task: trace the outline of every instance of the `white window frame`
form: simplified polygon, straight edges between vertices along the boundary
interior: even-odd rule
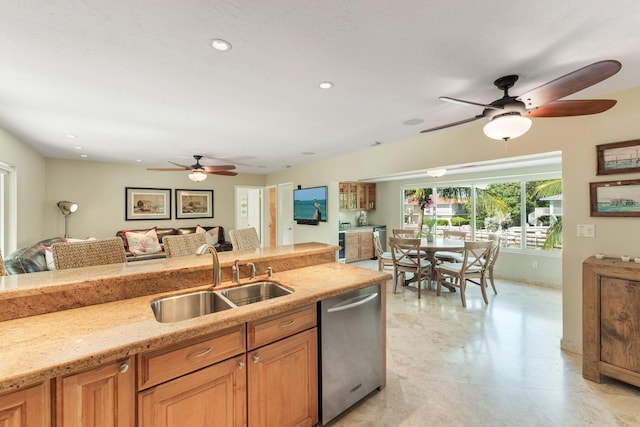
[[[16,168],[6,163],[0,162],[0,248],[4,257],[17,248],[17,189]]]

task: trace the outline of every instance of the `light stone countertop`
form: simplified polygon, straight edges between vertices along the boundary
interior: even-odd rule
[[[275,272],[272,280],[294,291],[292,294],[175,323],[157,323],[149,304],[159,297],[207,288],[212,285],[204,285],[172,292],[164,292],[16,319],[0,322],[0,340],[2,347],[0,354],[0,392],[15,389],[61,375],[79,371],[125,358],[130,355],[166,346],[253,320],[295,309],[328,298],[390,279],[390,274],[334,262]],[[234,286],[232,282],[225,281],[218,288]],[[282,249],[270,253],[282,255]],[[308,246],[312,252],[320,247]],[[188,264],[194,260],[181,260]],[[265,279],[264,275],[259,275],[257,279]],[[329,246],[321,245],[326,251]],[[264,257],[270,257],[267,250]],[[230,260],[238,256],[238,251]],[[136,267],[144,270],[149,267]]]

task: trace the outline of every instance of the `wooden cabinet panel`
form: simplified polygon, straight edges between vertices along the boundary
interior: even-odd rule
[[[350,262],[373,258],[374,253],[373,240],[373,228],[366,228],[368,229],[354,230],[349,230],[345,231],[345,261]]]
[[[135,360],[133,356],[124,361],[111,363],[88,371],[63,377],[58,382],[57,419],[57,426],[72,427],[80,426],[91,427],[135,427]]]
[[[48,381],[41,384],[0,395],[0,426],[15,427],[51,427],[51,422],[50,416],[51,412],[50,402],[51,400],[50,393],[50,383]]]
[[[248,322],[247,327],[247,346],[250,350],[313,327],[317,325],[316,305],[312,305],[280,315],[253,322]]]
[[[318,421],[317,345],[317,327],[250,352],[248,359],[248,377],[249,425],[262,427],[271,426],[287,427],[292,426],[314,426]]]
[[[139,393],[139,415],[141,427],[229,427],[246,426],[247,413],[246,408],[246,355],[242,355],[216,364],[193,373],[181,377]]]
[[[216,333],[203,338],[199,338],[182,344],[139,355],[139,367],[140,373],[138,383],[139,389],[143,389],[177,377],[239,354],[245,352],[245,326],[243,324]]]
[[[343,183],[339,183],[339,210],[376,210],[376,183],[367,183],[345,182]]]
[[[601,290],[600,310],[601,320],[601,360],[614,366],[640,373],[640,282],[624,280],[606,277],[602,277],[600,286]]]

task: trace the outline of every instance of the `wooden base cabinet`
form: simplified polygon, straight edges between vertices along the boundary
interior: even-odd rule
[[[583,377],[600,383],[602,375],[640,386],[640,264],[626,262],[611,259],[597,260],[591,258],[583,263]]]
[[[51,421],[50,414],[51,412],[50,382],[48,381],[44,383],[19,390],[0,395],[0,426],[15,427],[51,427]]]
[[[246,370],[245,355],[238,356],[168,382],[139,393],[139,409],[140,427],[182,427],[186,426],[229,427],[246,426]]]
[[[373,239],[373,228],[366,228],[368,229],[354,230],[349,230],[345,231],[345,261],[350,262],[364,260],[373,258],[374,254]]]
[[[63,377],[57,380],[57,426],[64,427],[135,427],[135,399],[136,393],[135,360],[133,356],[126,360],[112,363],[84,372]]]
[[[317,328],[313,328],[269,345],[260,348],[249,353],[248,376],[249,426],[255,427],[280,426],[315,426],[318,421],[317,345]]]

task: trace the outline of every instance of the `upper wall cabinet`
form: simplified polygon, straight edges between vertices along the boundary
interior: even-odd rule
[[[371,183],[341,182],[343,183],[339,183],[339,206],[340,210],[375,210],[376,206],[376,183]]]

